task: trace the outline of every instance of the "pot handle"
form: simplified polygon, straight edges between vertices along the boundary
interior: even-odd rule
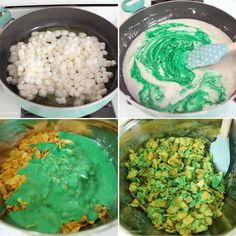
[[[123,0],[122,4],[121,5],[121,6],[123,10],[124,11],[128,13],[135,13],[140,10],[144,8],[144,4],[145,4],[144,0]]]
[[[0,15],[1,13],[0,20],[0,27],[2,28],[7,24],[13,19],[11,13],[8,9],[0,7]]]

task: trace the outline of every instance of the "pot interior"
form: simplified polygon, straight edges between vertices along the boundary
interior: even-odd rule
[[[0,54],[1,58],[0,65],[0,77],[2,81],[6,86],[9,89],[18,95],[18,90],[16,86],[7,83],[6,79],[8,76],[7,68],[8,64],[8,59],[10,55],[10,47],[15,44],[21,41],[27,42],[28,39],[33,31],[43,31],[48,30],[53,31],[59,29],[63,29],[77,33],[80,32],[84,32],[91,36],[96,36],[100,42],[105,42],[108,53],[107,59],[117,61],[117,29],[109,22],[101,17],[90,12],[74,8],[48,8],[30,13],[14,21],[4,30],[0,37]],[[56,107],[65,107],[65,105],[61,105],[54,102],[54,96],[47,95],[46,99],[38,96],[32,101],[39,104]],[[112,72],[114,76],[106,85],[107,90],[109,94],[117,88],[117,66],[111,67],[106,71]],[[66,107],[73,107],[73,102],[69,101]]]

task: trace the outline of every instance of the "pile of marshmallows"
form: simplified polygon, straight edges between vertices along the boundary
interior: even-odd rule
[[[45,97],[50,94],[55,95],[55,101],[59,104],[66,104],[68,97],[74,97],[74,106],[81,105],[99,100],[108,92],[104,85],[113,77],[112,73],[107,71],[106,68],[117,65],[115,60],[110,61],[104,58],[108,53],[105,49],[106,46],[104,42],[99,42],[98,38],[93,36],[88,36],[84,33],[78,34],[64,30],[58,30],[53,32],[49,31],[32,33],[28,43],[20,42],[10,48],[10,53],[9,64],[7,68],[9,75],[6,82],[16,85],[21,96],[29,100],[33,100],[37,96]]]

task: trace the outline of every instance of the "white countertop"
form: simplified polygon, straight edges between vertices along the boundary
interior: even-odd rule
[[[234,0],[204,0],[204,3],[214,6],[226,12],[231,15],[236,19],[236,1]]]
[[[118,4],[118,0],[39,0],[0,0],[0,6],[4,7],[9,6],[27,6],[32,5],[30,6],[37,5],[54,5],[71,4],[78,4],[76,5],[83,4],[89,5],[100,4]]]

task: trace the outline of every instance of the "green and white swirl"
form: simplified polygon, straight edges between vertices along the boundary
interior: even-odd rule
[[[204,22],[200,24],[204,29],[197,27],[199,21],[195,20],[189,20],[190,23],[195,22],[194,24],[188,24],[186,18],[182,24],[181,20],[170,21],[155,25],[148,29],[134,40],[126,54],[123,67],[125,81],[128,89],[135,99],[143,105],[150,108],[162,111],[176,113],[184,113],[200,111],[209,106],[221,103],[226,100],[228,92],[222,79],[222,75],[215,66],[190,70],[186,66],[188,52],[199,46],[212,43],[216,43],[214,36],[218,37],[219,42],[228,42],[232,41],[221,31],[217,28]],[[206,29],[210,29],[210,32],[215,32],[215,35],[209,34]]]

